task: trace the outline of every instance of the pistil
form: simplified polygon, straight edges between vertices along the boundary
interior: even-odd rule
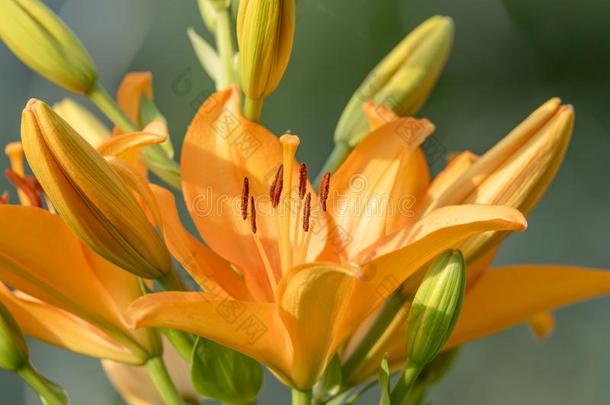
[[[283,188],[288,191],[284,196],[285,203],[280,212],[280,253],[282,272],[285,273],[292,267],[292,255],[290,247],[290,230],[292,211],[291,212],[293,166],[295,159],[296,150],[300,142],[299,137],[289,134],[285,134],[279,139],[282,145],[283,157]]]

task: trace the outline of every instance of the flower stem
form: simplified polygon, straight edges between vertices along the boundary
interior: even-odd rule
[[[70,403],[68,397],[63,389],[41,375],[29,364],[17,371],[17,372],[20,377],[37,393],[43,403],[49,405],[62,405]]]
[[[232,33],[232,27],[229,7],[217,7],[217,21],[215,34],[217,47],[223,71],[222,77],[219,83],[220,90],[229,86],[235,82],[235,77],[234,58],[235,54]]]
[[[104,87],[98,81],[91,88],[88,95],[90,99],[112,122],[124,132],[133,132],[137,130],[136,126],[122,111],[114,100],[108,93]]]
[[[292,405],[311,405],[312,397],[312,391],[310,390],[300,390],[296,388],[292,390]]]
[[[252,121],[259,122],[262,111],[264,99],[255,100],[245,96],[244,106],[243,113],[246,118]]]
[[[318,186],[323,176],[327,172],[334,173],[338,168],[346,159],[352,150],[350,146],[344,142],[340,142],[335,144],[333,150],[329,156],[322,169],[319,173],[315,181],[315,185]]]
[[[420,366],[415,365],[408,361],[400,377],[398,382],[392,391],[391,396],[391,403],[401,405],[408,403],[408,395],[422,369]]]
[[[387,329],[392,322],[398,312],[405,304],[406,298],[396,293],[390,296],[384,304],[373,324],[363,339],[358,345],[350,357],[348,357],[343,368],[343,379],[347,382],[352,375],[357,372],[359,368],[372,348]]]
[[[154,384],[166,405],[182,405],[183,401],[168,373],[162,358],[158,357],[152,357],[146,364],[146,368]]]

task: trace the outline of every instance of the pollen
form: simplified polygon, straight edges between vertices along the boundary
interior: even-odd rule
[[[250,197],[251,215],[250,219],[251,221],[251,228],[253,233],[256,234],[257,232],[256,212],[254,197],[252,196]]]
[[[330,180],[331,176],[330,172],[326,172],[323,177],[320,184],[319,195],[320,203],[322,207],[323,211],[327,211],[327,204],[326,204],[329,196]]]
[[[312,193],[308,192],[304,202],[303,215],[303,231],[308,232],[310,227],[311,207],[311,194]]]
[[[270,189],[270,197],[272,204],[273,208],[276,208],[279,204],[283,187],[283,165],[280,165]]]
[[[247,219],[248,213],[249,190],[249,181],[247,177],[244,177],[243,184],[241,199],[241,212],[242,218],[244,221]]]
[[[307,188],[307,184],[308,172],[307,166],[304,162],[300,165],[299,180],[299,198],[302,200],[305,196]]]

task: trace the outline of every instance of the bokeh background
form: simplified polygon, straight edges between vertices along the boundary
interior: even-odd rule
[[[357,85],[382,56],[411,29],[431,15],[444,14],[455,18],[457,40],[441,81],[420,114],[429,118],[437,125],[436,139],[447,152],[468,149],[482,153],[537,106],[554,95],[575,106],[577,115],[575,134],[565,162],[555,182],[529,220],[528,232],[510,237],[501,250],[496,264],[527,262],[576,264],[610,268],[610,177],[610,3],[606,0],[555,1],[551,0],[299,0],[298,25],[293,58],[279,90],[268,100],[262,121],[278,134],[289,129],[303,137],[300,157],[314,168],[320,167],[332,144],[332,135],[337,118]],[[518,327],[493,337],[465,346],[448,378],[431,392],[430,398],[434,404],[610,404],[610,298],[603,298],[558,311],[556,332],[544,342],[537,341],[525,327]],[[188,123],[202,97],[212,88],[191,50],[185,31],[189,25],[206,36],[194,0],[47,0],[48,4],[59,13],[80,37],[97,62],[103,83],[114,92],[124,72],[136,70],[153,71],[157,104],[169,120],[173,141],[179,146]],[[68,388],[74,404],[116,404],[120,402],[96,361],[32,342],[33,359],[40,369]],[[19,137],[20,112],[30,96],[54,103],[68,94],[32,74],[0,43],[0,138],[3,144]],[[36,397],[13,375],[0,371],[1,404],[38,404]],[[261,404],[288,404],[288,392],[268,375],[260,399]],[[375,391],[363,403],[377,403]],[[437,170],[443,161],[434,161]],[[3,179],[1,189],[9,187]]]

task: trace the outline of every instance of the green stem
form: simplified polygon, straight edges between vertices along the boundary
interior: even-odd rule
[[[252,99],[247,96],[245,96],[244,106],[243,113],[246,118],[252,121],[259,122],[262,111],[264,99],[256,100]]]
[[[345,160],[352,150],[350,146],[344,142],[336,143],[332,151],[315,181],[316,186],[319,185],[323,175],[327,172],[334,173],[337,169]]]
[[[160,328],[161,331],[170,342],[175,349],[178,353],[186,362],[190,363],[192,359],[192,353],[195,340],[192,335],[185,332],[169,328]]]
[[[90,99],[112,122],[124,132],[133,132],[137,130],[136,126],[122,111],[114,100],[108,93],[104,87],[98,81],[91,88],[88,95]]]
[[[311,405],[312,397],[312,391],[310,390],[305,390],[293,389],[292,392],[292,405]]]
[[[223,70],[223,74],[219,84],[220,88],[223,89],[229,86],[235,82],[235,78],[234,57],[235,55],[232,32],[233,33],[230,13],[228,7],[220,7],[216,9],[217,13],[217,17],[216,30],[215,34],[217,47]]]
[[[422,368],[407,361],[407,363],[400,377],[398,382],[392,391],[391,396],[391,404],[406,405],[408,400],[407,400],[409,393],[422,369]]]
[[[172,269],[162,276],[156,279],[164,290],[169,291],[188,291],[188,289],[182,280],[179,276],[176,269]]]
[[[63,389],[41,375],[29,364],[17,371],[17,372],[20,377],[37,393],[43,403],[47,405],[62,405],[70,403],[68,397]]]
[[[343,367],[343,381],[348,382],[351,376],[361,367],[363,362],[370,351],[387,329],[392,322],[398,312],[405,304],[406,298],[394,293],[387,299],[371,327],[363,339],[358,345],[352,354],[347,359]]]
[[[158,357],[152,357],[146,364],[146,368],[156,388],[163,399],[164,403],[167,405],[182,405],[183,401],[168,373],[162,358]]]

